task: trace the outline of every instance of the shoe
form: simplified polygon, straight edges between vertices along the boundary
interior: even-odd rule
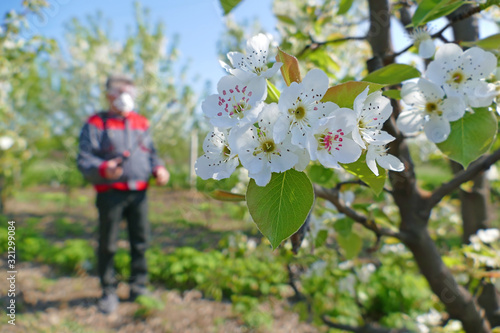
[[[150,297],[152,296],[151,292],[145,287],[133,287],[130,289],[129,300],[129,301],[134,302],[139,296],[143,296]]]
[[[109,292],[111,293],[103,293],[102,297],[99,299],[98,304],[98,308],[102,313],[109,314],[113,312],[117,309],[119,302],[118,296],[114,293]]]

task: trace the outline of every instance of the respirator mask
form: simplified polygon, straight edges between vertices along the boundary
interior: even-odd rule
[[[126,113],[133,111],[134,107],[134,100],[132,96],[127,92],[122,92],[113,102],[114,107],[120,111]]]

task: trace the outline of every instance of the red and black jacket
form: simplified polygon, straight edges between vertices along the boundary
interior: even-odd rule
[[[157,156],[149,131],[149,123],[146,118],[132,111],[126,117],[105,112],[100,112],[90,117],[82,129],[79,141],[79,153],[77,159],[78,167],[86,179],[92,183],[99,193],[110,189],[125,190],[143,190],[147,189],[149,178],[154,175],[157,169],[164,166],[163,162]],[[104,172],[107,161],[117,157],[122,157],[124,161],[122,165],[124,174],[119,178],[114,180],[104,178]]]

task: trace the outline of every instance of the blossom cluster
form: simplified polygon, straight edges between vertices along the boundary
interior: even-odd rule
[[[428,139],[436,144],[447,140],[451,130],[450,122],[456,121],[462,118],[467,111],[473,112],[473,108],[490,106],[498,93],[494,84],[485,81],[496,70],[497,60],[494,54],[477,47],[472,47],[464,52],[457,44],[447,43],[438,48],[435,54],[434,60],[430,62],[424,75],[416,82],[408,82],[402,85],[401,95],[403,102],[409,106],[408,110],[401,113],[397,120],[397,126],[405,134],[415,133],[423,129]]]
[[[235,52],[227,53],[231,66],[222,62],[222,66],[231,74],[221,78],[217,86],[217,94],[210,95],[202,104],[202,110],[214,127],[206,137],[203,144],[204,154],[198,158],[195,167],[197,174],[203,179],[213,178],[218,180],[229,177],[240,163],[259,186],[265,186],[270,180],[273,172],[283,172],[292,168],[302,172],[311,161],[317,161],[327,168],[340,168],[339,163],[351,163],[357,161],[366,150],[366,164],[376,176],[379,172],[376,163],[387,170],[402,171],[405,167],[395,156],[387,154],[385,145],[395,139],[382,129],[383,123],[392,115],[392,108],[389,100],[378,91],[370,94],[368,88],[355,98],[353,109],[340,107],[332,102],[321,102],[329,86],[328,76],[322,70],[314,69],[308,72],[300,83],[293,82],[283,90],[277,103],[266,103],[267,91],[267,79],[276,74],[282,64],[276,61],[272,66],[268,66],[269,38],[262,33],[251,38],[247,43],[246,54]]]

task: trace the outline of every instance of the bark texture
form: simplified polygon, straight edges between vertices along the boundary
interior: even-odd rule
[[[488,321],[484,318],[483,313],[469,292],[457,284],[451,272],[443,262],[439,251],[430,236],[427,227],[432,206],[429,194],[420,190],[417,185],[412,161],[406,144],[402,136],[395,127],[394,119],[386,124],[386,130],[397,138],[390,146],[390,152],[399,158],[405,165],[405,171],[400,173],[389,172],[395,201],[399,208],[401,219],[400,231],[403,241],[413,254],[416,262],[421,272],[427,280],[432,290],[444,304],[451,318],[461,320],[466,333],[487,333],[491,331]],[[390,17],[389,2],[385,0],[368,0],[370,12],[370,31],[368,40],[373,50],[373,58],[369,60],[368,67],[371,72],[376,69],[374,64],[386,65],[388,61],[393,61],[390,31]],[[400,114],[399,104],[393,101],[394,115]]]

